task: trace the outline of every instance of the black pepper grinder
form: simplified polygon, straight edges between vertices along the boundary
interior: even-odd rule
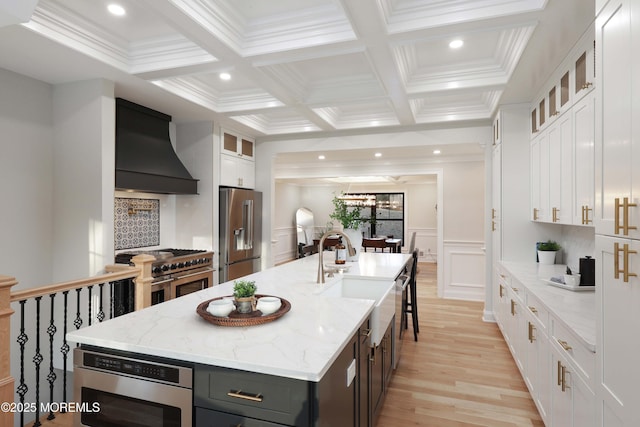
[[[595,286],[595,259],[589,256],[584,257],[586,258],[579,258],[579,266],[581,277],[580,285],[589,286]]]

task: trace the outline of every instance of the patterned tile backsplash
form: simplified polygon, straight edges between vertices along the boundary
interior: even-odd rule
[[[158,199],[115,198],[114,227],[115,225],[115,250],[153,246],[160,245],[160,204]]]

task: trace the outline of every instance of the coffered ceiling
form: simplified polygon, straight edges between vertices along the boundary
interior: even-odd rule
[[[0,66],[53,84],[98,77],[115,80],[117,95],[173,115],[177,121],[214,119],[266,140],[292,134],[339,132],[484,122],[488,123],[500,102],[527,102],[575,42],[593,19],[593,0],[102,0],[40,0],[29,22],[0,27]],[[107,5],[112,2],[122,5],[127,13],[119,18],[108,13]],[[448,47],[454,39],[464,43],[458,50]],[[220,72],[230,73],[230,80],[221,80]]]

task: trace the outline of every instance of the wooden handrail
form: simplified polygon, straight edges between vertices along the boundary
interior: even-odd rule
[[[127,267],[127,269],[95,276],[89,278],[81,279],[65,282],[13,292],[10,296],[10,301],[15,302],[35,297],[44,296],[55,293],[62,292],[97,284],[126,279],[136,278],[138,276],[140,269],[136,267]]]

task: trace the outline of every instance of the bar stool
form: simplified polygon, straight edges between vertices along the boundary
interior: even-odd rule
[[[408,329],[408,314],[411,314],[414,336],[414,340],[418,341],[417,335],[419,332],[417,298],[417,289],[416,291],[417,283],[416,277],[417,271],[417,265],[419,249],[416,247],[412,253],[412,259],[410,277],[408,285],[407,296],[404,302],[403,312],[404,324],[404,328]]]

